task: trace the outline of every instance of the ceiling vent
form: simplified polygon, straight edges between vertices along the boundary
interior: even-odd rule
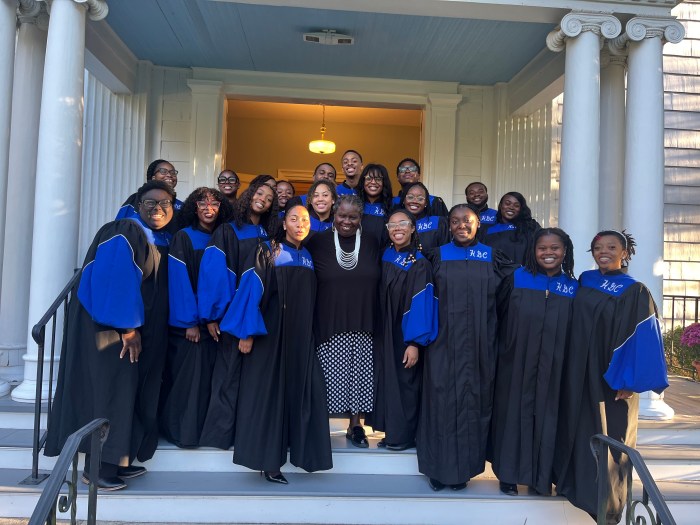
[[[303,40],[310,43],[326,45],[350,45],[354,44],[354,38],[348,35],[340,34],[333,30],[322,30],[322,31],[303,34]]]

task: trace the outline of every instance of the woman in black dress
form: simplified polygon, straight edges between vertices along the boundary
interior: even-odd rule
[[[380,309],[383,329],[378,334],[375,368],[375,387],[374,410],[368,422],[374,429],[385,432],[385,438],[377,445],[395,451],[399,451],[414,447],[420,405],[423,365],[422,356],[425,347],[435,339],[438,327],[437,306],[432,279],[432,268],[427,259],[420,253],[415,221],[411,213],[399,209],[390,215],[387,225],[391,245],[384,252],[382,259],[382,275],[380,285]]]
[[[357,189],[358,194],[364,205],[362,220],[362,227],[365,234],[374,236],[381,247],[387,243],[388,237],[385,226],[388,213],[392,206],[393,193],[389,176],[386,167],[380,164],[369,164],[363,169]]]
[[[313,314],[316,295],[316,279],[313,260],[302,242],[308,234],[310,224],[308,211],[299,203],[286,211],[283,227],[277,240],[261,243],[250,258],[236,294],[219,327],[232,335],[242,356],[241,377],[237,416],[242,424],[236,425],[233,462],[264,473],[267,481],[288,484],[279,470],[286,462],[288,448],[292,464],[310,472],[332,468],[329,430],[324,379],[313,341]]]
[[[639,397],[633,394],[651,390],[661,393],[668,385],[663,344],[656,306],[648,289],[626,273],[626,266],[634,252],[635,242],[628,233],[608,230],[598,233],[591,242],[591,252],[599,269],[583,272],[579,278],[579,289],[574,300],[570,342],[564,372],[555,464],[556,492],[597,519],[597,464],[591,452],[589,441],[594,434],[602,433],[631,447],[636,445]],[[626,455],[613,451],[608,456],[609,491],[606,514],[606,523],[618,523],[626,503],[627,485],[631,472],[631,465]]]
[[[447,243],[450,239],[450,235],[446,216],[429,215],[428,211],[429,195],[427,188],[420,181],[406,185],[401,197],[400,206],[410,212],[415,218],[417,233],[423,251],[427,251]]]
[[[501,251],[512,261],[519,265],[524,263],[528,245],[534,233],[540,226],[534,219],[523,195],[517,192],[507,192],[500,200],[496,217],[496,223],[488,227],[485,232],[481,234],[482,242]]]
[[[308,248],[313,258],[318,284],[314,323],[314,329],[318,355],[323,369],[327,391],[328,413],[349,413],[350,420],[346,436],[354,446],[368,448],[368,442],[360,420],[361,414],[372,410],[373,390],[373,347],[372,340],[378,303],[378,285],[380,277],[379,248],[376,239],[372,236],[363,234],[360,226],[363,208],[363,202],[355,195],[340,195],[335,205],[333,228],[317,234],[308,241]]]

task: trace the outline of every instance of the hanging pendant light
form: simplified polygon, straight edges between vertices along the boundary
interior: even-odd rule
[[[314,153],[321,154],[327,154],[334,153],[336,149],[335,143],[324,138],[326,130],[325,123],[325,105],[322,105],[322,109],[323,111],[322,115],[321,138],[320,140],[314,140],[309,143],[309,150]]]

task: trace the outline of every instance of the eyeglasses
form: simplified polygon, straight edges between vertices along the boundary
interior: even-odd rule
[[[369,174],[365,176],[365,180],[368,181],[374,181],[379,182],[383,181],[383,179],[382,175],[379,175]]]
[[[427,199],[423,196],[416,196],[411,194],[407,194],[409,195],[406,195],[405,200],[407,202],[411,202],[424,203]]]
[[[221,203],[218,201],[197,201],[197,207],[202,210],[206,209],[210,207],[214,209],[219,209]]]
[[[402,174],[409,173],[417,172],[419,167],[415,166],[404,166],[398,168],[398,173]]]
[[[177,178],[178,172],[176,169],[169,170],[166,168],[159,168],[155,170],[155,173],[158,173],[164,176],[169,176],[173,178]]]
[[[387,230],[392,231],[398,228],[400,228],[404,229],[409,228],[411,224],[411,220],[400,220],[402,221],[394,222],[390,222],[386,224],[386,226]]]
[[[238,178],[234,177],[230,177],[226,178],[227,177],[221,177],[217,179],[218,184],[227,184],[225,183],[232,184],[238,184],[239,182]]]
[[[164,211],[172,206],[172,201],[168,199],[158,201],[151,199],[147,199],[142,201],[141,200],[141,205],[147,210],[152,210],[156,208],[156,206],[160,206]]]

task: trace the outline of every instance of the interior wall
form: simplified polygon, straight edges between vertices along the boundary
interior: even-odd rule
[[[338,171],[337,183],[342,182],[341,158],[344,151],[354,149],[361,153],[365,164],[378,163],[385,165],[391,177],[395,194],[399,185],[394,174],[398,163],[404,157],[412,157],[420,161],[420,149],[421,131],[419,126],[407,126],[349,123],[327,123],[326,139],[336,142],[336,152],[328,155],[313,154],[308,149],[308,142],[320,138],[320,122],[258,118],[240,118],[228,110],[226,125],[226,150],[225,167],[245,173],[267,173],[276,176],[278,169],[293,170],[313,170],[316,165],[322,162],[328,162],[334,165]]]

